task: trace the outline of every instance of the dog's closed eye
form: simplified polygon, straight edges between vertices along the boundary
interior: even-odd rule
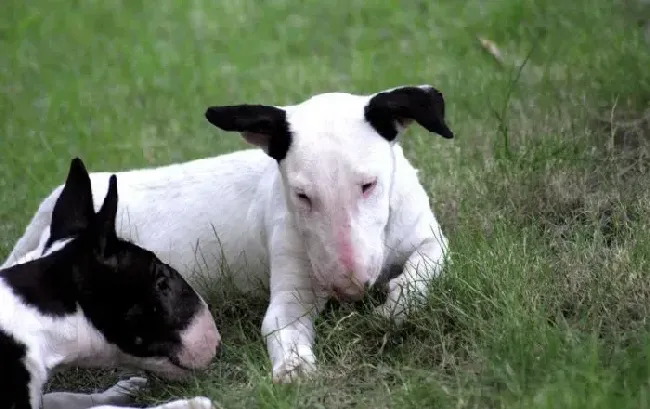
[[[300,192],[296,194],[297,198],[303,203],[311,208],[312,204],[312,202],[311,198],[304,193]]]
[[[374,189],[377,184],[377,180],[375,178],[375,180],[362,184],[361,187],[362,194],[365,196],[369,195],[373,189]]]

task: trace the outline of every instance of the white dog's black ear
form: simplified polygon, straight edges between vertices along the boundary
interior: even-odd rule
[[[445,122],[445,105],[442,93],[430,85],[406,86],[380,92],[371,97],[365,109],[365,119],[383,137],[391,143],[402,130],[409,126],[413,120],[428,130],[450,140],[454,135]]]
[[[285,110],[274,106],[260,105],[236,105],[232,106],[210,106],[204,115],[211,124],[225,131],[240,132],[246,141],[251,144],[260,147],[270,156],[278,161],[284,159],[291,143],[291,136]]]

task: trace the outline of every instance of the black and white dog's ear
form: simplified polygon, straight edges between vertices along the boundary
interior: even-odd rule
[[[445,122],[445,104],[442,92],[429,85],[421,85],[419,86],[404,86],[384,91],[371,96],[364,113],[366,121],[384,138],[390,142],[394,141],[398,135],[414,121],[419,124],[430,132],[436,133],[449,140],[455,136]]]
[[[54,241],[78,235],[82,231],[88,228],[94,217],[94,211],[91,184],[89,175],[82,160],[74,157],[71,161],[68,174],[63,188],[56,202],[52,212],[52,217],[50,229],[50,241]]]
[[[116,226],[115,224],[116,220],[118,200],[117,185],[117,177],[113,173],[109,179],[108,190],[101,208],[95,216],[95,232],[97,240],[98,250],[105,255],[109,250],[110,244],[117,239]]]
[[[291,143],[291,134],[289,128],[286,109],[279,107],[267,105],[246,105],[220,106],[212,106],[207,109],[205,116],[210,123],[221,130],[232,132],[240,132],[245,140],[250,144],[260,147],[270,156],[278,161],[284,159]]]

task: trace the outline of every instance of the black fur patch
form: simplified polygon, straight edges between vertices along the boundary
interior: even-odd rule
[[[286,112],[282,109],[273,106],[261,105],[246,105],[222,106],[213,106],[208,108],[205,113],[206,119],[213,125],[225,131],[234,132],[259,134],[265,136],[262,146],[270,157],[279,162],[285,158],[291,144],[292,137],[286,117]]]
[[[61,251],[53,253],[44,258],[38,259],[27,263],[14,265],[0,272],[0,276],[7,285],[11,287],[15,295],[19,297],[24,304],[34,307],[44,316],[59,317],[72,314],[77,310],[78,297],[76,293],[76,287],[72,272],[69,253],[73,250],[66,248]]]
[[[158,260],[154,255],[130,243],[120,240],[109,244],[112,249],[106,260],[92,263],[92,267],[97,273],[78,275],[77,280],[80,293],[79,303],[84,312],[94,326],[103,333],[108,341],[117,345],[124,351],[131,355],[140,357],[155,356],[174,357],[181,347],[180,335],[182,330],[186,329],[201,307],[200,300],[191,287],[184,281],[176,270]]]
[[[29,397],[29,389],[30,375],[25,365],[24,360],[26,356],[27,350],[26,346],[18,342],[9,334],[0,329],[0,408],[15,409],[32,409]]]
[[[87,228],[91,217],[94,213],[91,184],[86,168],[81,160],[75,159],[71,161],[70,168],[64,187],[57,200],[53,209],[53,215],[50,227],[50,236],[44,247],[43,252],[47,251],[52,245],[56,241],[73,237],[82,232]]]
[[[434,132],[448,139],[454,138],[454,134],[445,123],[445,105],[442,93],[434,88],[403,87],[391,91],[378,93],[369,102],[364,111],[366,121],[387,141],[392,142],[398,135],[397,123],[414,120],[430,132]]]

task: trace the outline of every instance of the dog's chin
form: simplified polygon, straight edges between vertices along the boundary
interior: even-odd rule
[[[150,373],[162,379],[170,381],[181,381],[189,377],[192,371],[173,359],[167,358],[160,358],[141,364],[135,366],[140,369]]]
[[[349,288],[345,287],[338,288],[330,283],[325,283],[320,280],[316,280],[316,289],[318,294],[323,297],[336,300],[339,303],[354,303],[363,299],[365,295],[365,290],[361,288]]]
[[[162,370],[155,370],[149,371],[157,376],[163,379],[170,381],[181,381],[189,377],[191,372],[187,369],[170,363],[170,365]]]
[[[169,362],[176,368],[187,373],[191,372],[194,370],[193,369],[189,367],[182,364],[178,358],[173,356],[169,358]]]
[[[361,301],[364,299],[364,295],[353,295],[355,296],[347,295],[341,295],[337,293],[333,293],[332,296],[336,301],[342,304],[353,304],[357,302]]]
[[[365,295],[365,291],[361,290],[357,291],[351,290],[343,290],[339,291],[333,290],[330,293],[332,298],[334,298],[337,302],[342,303],[354,303],[363,300]]]

